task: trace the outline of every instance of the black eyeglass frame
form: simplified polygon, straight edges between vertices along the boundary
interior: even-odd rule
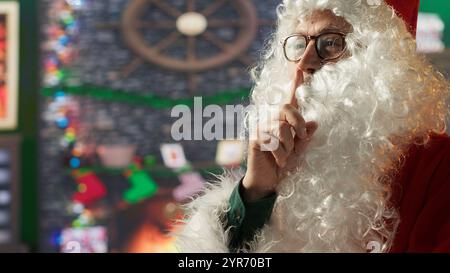
[[[306,42],[305,49],[306,50],[311,40],[315,40],[315,41],[320,37],[324,35],[331,34],[335,34],[339,35],[343,38],[344,46],[344,47],[341,53],[337,57],[328,59],[322,57],[320,54],[318,47],[318,43],[316,42],[314,46],[317,54],[321,59],[323,61],[330,61],[335,60],[341,57],[346,52],[347,48],[347,44],[345,38],[347,34],[346,33],[338,32],[324,32],[320,34],[315,36],[304,35],[302,34],[293,34],[285,38],[283,44],[283,51],[286,59],[291,62],[297,62],[301,60],[303,56],[304,55],[297,60],[292,60],[287,56],[286,47],[287,42],[289,38],[301,36],[301,37],[305,38]]]

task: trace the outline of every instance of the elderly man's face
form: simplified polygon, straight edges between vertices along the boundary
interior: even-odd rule
[[[329,9],[324,11],[317,11],[307,18],[304,23],[300,24],[295,31],[295,34],[300,34],[308,36],[317,36],[323,33],[330,32],[337,32],[345,34],[352,32],[352,26],[344,18],[336,16]],[[300,60],[296,62],[291,62],[294,67],[295,74],[299,73],[303,73],[304,77],[307,78],[311,76],[325,64],[331,62],[336,62],[339,60],[348,56],[345,52],[341,57],[331,60],[325,60],[318,55],[316,48],[316,44],[317,40],[311,40],[308,45]]]

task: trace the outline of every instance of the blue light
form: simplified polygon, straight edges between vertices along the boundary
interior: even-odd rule
[[[59,40],[60,44],[64,46],[68,46],[67,45],[69,42],[70,41],[68,36],[66,35],[64,35],[60,37]]]
[[[56,120],[56,123],[58,127],[62,129],[66,129],[67,128],[69,124],[69,120],[65,117],[61,118],[60,118]]]
[[[50,239],[50,243],[53,245],[60,246],[62,242],[62,232],[60,231],[54,231],[54,233],[53,231]]]
[[[72,157],[74,158],[71,158],[69,163],[71,167],[71,168],[75,169],[80,167],[81,163],[80,159],[76,157]]]
[[[75,9],[77,9],[81,8],[84,4],[84,0],[66,0],[67,3]]]
[[[57,98],[61,97],[65,97],[65,92],[60,90],[56,92],[55,91],[54,97]]]

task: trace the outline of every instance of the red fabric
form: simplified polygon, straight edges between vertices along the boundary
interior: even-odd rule
[[[386,3],[393,7],[394,10],[396,10],[397,14],[404,20],[406,24],[409,28],[411,33],[415,36],[416,35],[417,23],[418,14],[420,2],[420,0],[386,0]]]
[[[433,136],[430,142],[425,146],[412,146],[408,154],[407,160],[401,172],[398,176],[394,188],[393,202],[399,209],[401,221],[397,233],[391,252],[450,252],[450,137],[446,135],[439,136]]]

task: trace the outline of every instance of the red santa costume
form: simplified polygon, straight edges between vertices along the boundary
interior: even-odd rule
[[[317,121],[319,126],[297,169],[282,181],[277,188],[277,198],[270,220],[256,235],[245,251],[256,252],[366,252],[377,244],[381,252],[450,252],[450,138],[444,134],[450,89],[446,80],[415,52],[414,35],[419,1],[391,1],[404,22],[385,1],[337,0],[284,0],[277,10],[278,20],[277,30],[254,74],[254,87],[251,99],[253,105],[260,107],[277,101],[280,105],[288,102],[292,80],[286,72],[289,68],[279,44],[309,15],[317,10],[330,10],[336,15],[345,18],[353,27],[353,32],[347,35],[346,42],[350,57],[333,64],[327,64],[314,74],[308,83],[299,87],[297,91],[298,104],[306,121]],[[229,252],[229,230],[225,229],[222,220],[229,207],[229,196],[243,174],[227,173],[205,190],[204,194],[189,204],[184,225],[177,235],[179,252]]]

